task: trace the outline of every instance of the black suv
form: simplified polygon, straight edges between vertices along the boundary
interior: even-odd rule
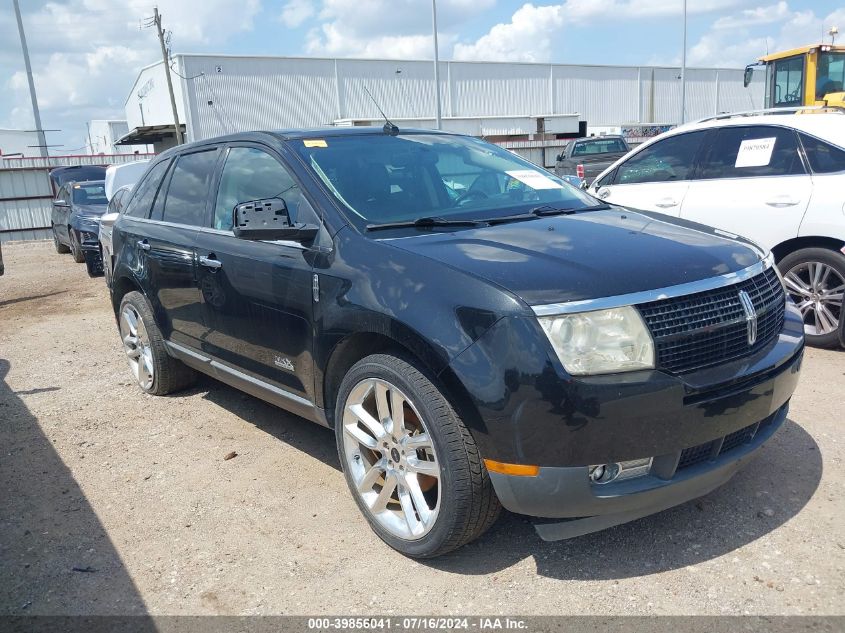
[[[429,131],[365,128],[245,133],[183,145],[154,159],[115,225],[112,300],[130,367],[145,392],[162,395],[189,384],[195,369],[336,431],[339,458],[353,496],[375,532],[392,547],[415,558],[439,555],[478,537],[494,522],[501,507],[531,516],[544,540],[567,538],[615,525],[703,495],[726,481],[783,424],[798,377],[804,345],[802,316],[787,300],[776,267],[755,245],[719,235],[709,228],[605,204],[503,149],[473,138]]]

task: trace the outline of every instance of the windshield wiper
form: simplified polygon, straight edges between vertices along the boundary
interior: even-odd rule
[[[392,222],[379,224],[370,224],[366,226],[367,231],[372,231],[395,228],[425,228],[447,226],[462,226],[466,227],[477,226],[486,222],[476,220],[464,219],[450,219],[439,217],[423,217],[413,220]]]
[[[558,215],[570,215],[585,211],[605,210],[612,208],[607,204],[599,204],[595,205],[582,207],[570,207],[562,208],[549,205],[544,205],[533,208],[526,213],[487,219],[483,222],[492,224],[531,219],[538,217],[546,217]]]

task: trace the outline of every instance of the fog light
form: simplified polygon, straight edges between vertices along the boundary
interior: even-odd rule
[[[590,466],[590,480],[595,483],[600,484],[608,483],[616,478],[619,472],[619,464],[601,464],[601,465]]]
[[[631,479],[649,474],[652,463],[652,458],[645,458],[615,463],[595,465],[589,467],[589,477],[591,482],[598,484],[605,484],[610,482]]]

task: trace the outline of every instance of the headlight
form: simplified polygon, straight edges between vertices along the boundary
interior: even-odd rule
[[[631,306],[580,313],[538,317],[541,325],[567,372],[574,375],[604,374],[654,368],[655,356],[654,345],[648,330],[637,310]]]

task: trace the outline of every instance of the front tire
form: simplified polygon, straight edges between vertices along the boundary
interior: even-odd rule
[[[845,256],[826,248],[807,248],[790,253],[777,264],[783,276],[787,292],[801,312],[804,319],[805,337],[808,345],[827,348],[837,346],[839,323],[843,316],[843,291],[845,291]]]
[[[142,390],[153,395],[165,395],[184,388],[192,384],[196,376],[195,372],[167,353],[163,337],[153,317],[152,312],[144,296],[135,290],[126,294],[121,301],[119,312],[119,327],[124,350],[134,377]]]
[[[86,260],[80,244],[78,240],[75,235],[75,232],[69,226],[68,231],[70,242],[70,251],[75,262],[78,263],[82,263]]]
[[[390,546],[405,555],[416,558],[435,557],[456,549],[483,534],[496,520],[501,508],[473,438],[455,411],[424,369],[409,361],[386,353],[365,357],[351,368],[341,383],[335,413],[335,427],[339,456],[348,485],[359,508],[378,536]]]

